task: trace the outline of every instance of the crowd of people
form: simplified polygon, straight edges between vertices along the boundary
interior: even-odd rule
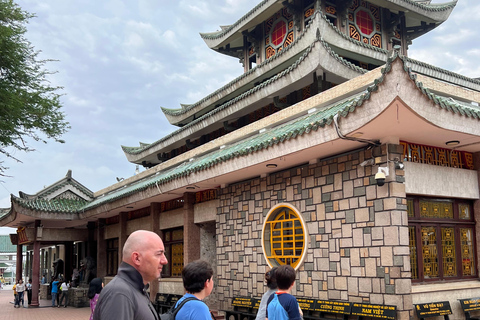
[[[32,300],[32,279],[29,279],[27,283],[23,283],[23,279],[18,279],[14,284],[12,288],[13,290],[14,295],[14,299],[13,304],[14,304],[14,308],[19,308],[23,306],[25,306],[25,292],[27,295],[27,301],[28,305],[30,305]]]
[[[163,320],[164,316],[159,315],[152,304],[148,292],[148,284],[160,277],[164,265],[168,264],[162,239],[154,232],[139,230],[132,233],[127,239],[123,248],[123,257],[116,276],[104,287],[103,283],[101,278],[95,278],[89,283],[88,297],[90,301],[91,315],[89,320],[105,320],[109,319],[122,320],[132,319],[147,320]],[[185,320],[212,320],[212,315],[208,307],[203,300],[211,294],[214,286],[213,269],[209,262],[202,260],[197,260],[186,265],[182,271],[182,277],[185,293],[176,303],[169,312],[174,317],[170,319]],[[257,315],[256,320],[302,320],[302,312],[295,297],[290,293],[295,284],[296,272],[290,265],[283,265],[271,269],[265,275],[267,290],[262,298]],[[52,283],[52,307],[67,306],[70,283],[56,277]],[[21,279],[13,287],[15,298],[15,307],[17,308],[24,304],[24,292],[27,291],[28,303],[31,304],[31,278],[26,286]]]

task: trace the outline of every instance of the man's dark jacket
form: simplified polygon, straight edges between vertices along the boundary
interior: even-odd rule
[[[142,277],[137,270],[127,263],[122,262],[118,270],[118,274],[105,287],[101,292],[94,312],[93,320],[159,320],[159,317],[149,299],[149,297],[145,290]]]

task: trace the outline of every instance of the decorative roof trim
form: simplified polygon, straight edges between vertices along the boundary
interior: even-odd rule
[[[73,214],[78,213],[80,209],[86,205],[89,202],[85,200],[61,199],[31,199],[33,200],[22,199],[11,194],[11,201],[16,204],[24,208],[37,211],[51,213],[58,213]]]
[[[224,36],[230,32],[242,23],[244,22],[256,12],[261,8],[265,6],[267,3],[271,2],[275,3],[276,1],[267,0],[263,0],[262,2],[257,5],[233,24],[231,25],[222,27],[220,31],[208,33],[200,33],[200,36],[204,39],[216,39],[220,38]]]
[[[439,78],[432,75],[427,72],[420,70],[423,68],[432,71],[438,72],[442,74],[451,77],[448,79],[440,79],[450,83],[461,85],[473,90],[480,91],[480,79],[470,78],[460,74],[444,69],[440,68],[424,62],[407,57],[403,56],[401,57],[407,65],[414,71],[418,73],[427,75],[433,78]],[[460,80],[464,82],[460,83]]]
[[[458,0],[451,1],[451,2],[435,4],[425,4],[421,3],[411,0],[386,0],[386,1],[397,5],[403,7],[407,7],[411,8],[412,6],[426,11],[435,12],[439,12],[443,11],[452,10],[456,5]],[[226,36],[228,34],[234,29],[249,18],[262,7],[266,5],[270,0],[264,0],[259,4],[238,20],[233,24],[227,27],[223,27],[222,30],[214,32],[206,33],[200,33],[200,36],[204,39],[212,40],[219,39]]]

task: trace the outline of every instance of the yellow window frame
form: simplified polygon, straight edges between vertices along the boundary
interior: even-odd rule
[[[293,205],[285,203],[281,203],[271,208],[266,217],[263,225],[262,236],[262,247],[265,258],[270,267],[278,266],[288,264],[297,269],[302,265],[306,255],[308,244],[308,235],[305,221],[299,211]]]

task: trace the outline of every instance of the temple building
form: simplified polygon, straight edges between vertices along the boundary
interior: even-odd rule
[[[215,32],[200,34],[208,48],[240,60],[245,73],[197,102],[162,110],[169,122],[179,129],[157,141],[122,148],[128,161],[148,168],[139,174],[94,193],[73,178],[71,174],[34,195],[11,195],[12,208],[0,210],[0,225],[19,228],[18,235],[11,235],[12,243],[27,247],[27,265],[35,280],[56,259],[63,258],[67,277],[83,260],[94,259],[96,275],[108,281],[115,275],[128,234],[140,228],[157,232],[164,241],[169,262],[162,272],[162,279],[151,286],[152,298],[156,292],[183,294],[181,271],[184,265],[199,258],[212,262],[215,270],[215,291],[206,301],[212,310],[230,309],[232,297],[261,297],[265,290],[264,275],[271,267],[290,263],[298,272],[293,293],[296,297],[395,306],[397,320],[415,317],[414,305],[449,300],[456,319],[464,317],[457,299],[480,297],[478,245],[480,210],[480,81],[409,58],[408,47],[417,37],[423,36],[447,20],[457,1],[440,4],[417,0],[264,0],[235,22]]]

